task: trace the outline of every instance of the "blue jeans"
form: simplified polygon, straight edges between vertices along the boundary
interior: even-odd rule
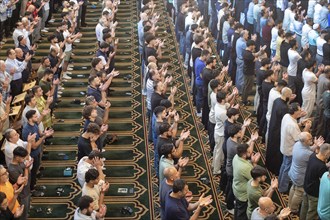
[[[238,90],[241,95],[242,93],[244,81],[243,72],[244,61],[242,59],[236,58],[237,69],[236,70],[236,78],[235,83]]]
[[[183,55],[183,59],[185,56],[185,36],[184,32],[180,31],[178,31],[179,44],[180,54]]]
[[[203,105],[203,85],[197,85],[196,83],[196,103],[197,113],[200,113],[201,111],[201,109]]]
[[[152,114],[151,124],[152,128],[152,133],[154,149],[154,166],[157,177],[159,177],[159,155],[157,145],[158,136],[157,135],[154,127],[156,123],[156,118],[155,114]]]
[[[283,161],[280,170],[278,182],[279,184],[278,189],[280,193],[282,193],[287,192],[289,188],[289,184],[290,178],[288,175],[288,173],[290,169],[292,162],[292,156],[289,156],[283,155]]]

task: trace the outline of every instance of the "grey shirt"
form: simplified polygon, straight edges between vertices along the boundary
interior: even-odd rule
[[[322,94],[329,88],[330,80],[330,78],[329,80],[323,72],[319,77],[317,87],[317,92],[316,103],[318,107],[322,104]]]
[[[229,136],[226,146],[227,150],[227,156],[226,169],[227,175],[232,176],[233,176],[233,168],[232,161],[237,152],[237,147],[239,143],[234,142]]]
[[[254,209],[253,213],[252,211],[251,219],[256,220],[264,220],[266,216],[265,217],[261,215],[259,215],[261,214],[257,211],[261,208],[257,207],[258,208]]]
[[[292,159],[292,163],[288,174],[294,185],[301,187],[303,186],[304,182],[305,174],[310,156],[313,152],[310,150],[309,146],[305,146],[299,141],[294,144],[293,149]]]
[[[24,177],[25,165],[24,163],[16,164],[18,165],[10,163],[8,167],[9,179],[11,183],[12,184],[14,185],[17,181],[18,177],[22,174]],[[24,199],[22,198],[27,198],[25,197],[30,196],[30,180],[29,181],[28,179],[28,184],[25,186],[24,187],[22,191],[19,195],[18,197]],[[29,174],[29,179],[30,179],[30,175]]]

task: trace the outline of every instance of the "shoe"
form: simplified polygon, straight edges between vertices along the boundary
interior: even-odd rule
[[[74,69],[70,67],[67,68],[68,71],[72,71]]]
[[[75,66],[73,64],[69,64],[68,67],[73,68]]]
[[[234,209],[229,209],[231,210],[227,209],[227,212],[231,214],[232,215],[234,215]]]
[[[61,95],[57,95],[57,98],[61,98],[62,96]]]
[[[67,72],[69,71],[65,72],[64,74],[68,75],[72,75],[72,72]]]
[[[73,42],[77,43],[80,43],[80,39],[77,39]]]
[[[55,21],[55,19],[51,19],[47,22],[52,23],[56,22]]]
[[[66,80],[71,79],[73,78],[65,74],[61,77],[64,79],[68,79]]]
[[[62,95],[64,93],[61,91],[56,92],[60,95]]]
[[[104,149],[103,148],[101,152],[105,152],[107,150]]]
[[[48,33],[48,30],[44,29],[42,29],[41,32]]]
[[[65,88],[61,86],[59,86],[58,89],[59,90],[63,91]]]
[[[91,7],[92,9],[96,9],[96,5],[92,4]]]
[[[48,27],[44,27],[44,29],[48,31],[50,29]]]
[[[198,113],[196,113],[196,116],[200,118],[202,117],[202,112]]]

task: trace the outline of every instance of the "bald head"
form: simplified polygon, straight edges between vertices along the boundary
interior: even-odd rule
[[[273,200],[272,202],[271,198],[267,197],[260,197],[258,203],[259,207],[264,210],[265,209],[266,209],[272,205],[273,204]]]
[[[143,22],[144,21],[148,20],[148,16],[146,12],[145,14],[144,12],[140,14],[140,18]]]
[[[173,181],[177,179],[177,174],[178,172],[176,168],[174,167],[168,167],[164,169],[164,177],[165,177],[167,181]]]
[[[15,48],[16,57],[21,58],[23,57],[23,52],[21,48]]]
[[[305,145],[309,145],[311,140],[312,140],[312,135],[308,132],[301,132],[299,136],[299,141],[301,142]]]
[[[290,88],[286,87],[284,87],[281,92],[282,97],[286,99],[286,98],[290,98],[292,94],[292,90]]]
[[[150,62],[157,63],[157,58],[156,60],[155,56],[149,56],[148,59],[148,64]]]

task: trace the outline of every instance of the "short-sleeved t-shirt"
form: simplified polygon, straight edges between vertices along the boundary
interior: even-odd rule
[[[94,210],[99,210],[99,199],[101,191],[102,184],[105,182],[102,180],[100,180],[98,184],[94,185],[94,187],[92,188],[88,187],[86,183],[84,185],[82,188],[82,196],[87,195],[93,198],[93,202]]]
[[[159,180],[160,182],[163,181],[164,177],[163,171],[164,173],[165,168],[172,167],[174,167],[174,160],[166,158],[163,156],[162,156],[159,162]]]
[[[145,53],[145,62],[147,66],[148,64],[148,57],[151,56],[155,56],[153,57],[157,58],[157,52],[155,48],[149,47],[146,46],[144,51]]]
[[[34,124],[33,126],[28,123],[24,125],[22,131],[22,139],[23,141],[27,141],[28,136],[31,132],[31,134],[36,134],[35,142],[36,140],[36,143],[39,139],[40,138],[39,133],[39,128],[37,124]],[[36,149],[31,149],[30,157],[35,157],[39,155],[41,152],[42,151],[40,144]]]
[[[170,193],[168,192],[172,191],[173,186],[168,184],[167,185],[166,179],[163,179],[163,180],[160,185],[159,196],[160,200],[161,212],[161,216],[162,220],[164,218],[165,208],[165,202],[166,196]]]
[[[157,146],[156,148],[158,151],[159,152],[161,146],[165,144],[173,144],[174,147],[175,145],[175,141],[171,138],[164,138],[159,136],[157,140]]]
[[[238,200],[242,202],[248,201],[247,200],[247,182],[252,178],[251,173],[250,173],[253,167],[253,166],[250,161],[240,157],[236,154],[233,159],[233,193]]]
[[[80,136],[78,140],[78,160],[79,160],[85,156],[88,156],[91,151],[92,151],[92,147],[89,139],[83,138],[85,137]]]
[[[39,86],[41,87],[43,91],[43,95],[46,100],[47,97],[46,93],[48,93],[51,89],[51,82],[47,82],[47,81],[40,80],[39,82]]]
[[[165,99],[167,99],[167,97],[165,95],[156,93],[157,92],[153,92],[151,96],[151,111],[153,112],[156,107],[159,106],[161,101]]]
[[[86,156],[82,158],[81,159],[78,163],[77,170],[77,177],[78,181],[81,186],[82,188],[85,182],[85,174],[89,169],[94,168],[93,165],[85,161],[88,159],[88,156]]]
[[[260,185],[256,187],[251,185],[251,182],[254,180],[252,179],[248,181],[247,186],[248,203],[247,214],[248,218],[250,218],[252,213],[254,209],[258,207],[258,201],[261,196],[262,198],[263,192],[263,191]]]
[[[88,86],[87,91],[87,96],[93,96],[97,102],[100,102],[102,99],[101,91],[97,88],[94,88],[90,86]]]
[[[306,171],[304,185],[304,189],[307,194],[312,196],[315,197],[319,197],[319,193],[320,179],[325,172],[327,172],[327,168],[324,162],[320,160],[317,158],[315,153],[313,153],[310,157]]]
[[[227,175],[232,176],[233,176],[233,168],[232,161],[234,157],[237,153],[237,147],[239,143],[235,142],[229,137],[226,144],[227,153],[227,157],[226,168]]]
[[[6,194],[6,197],[8,201],[8,203],[10,203],[14,197],[14,189],[12,184],[8,181],[3,185],[0,185],[0,192],[2,192]],[[12,210],[11,209],[12,213],[15,213],[20,204],[18,204],[20,203],[16,200],[15,204]]]
[[[243,74],[246,75],[254,75],[255,73],[255,58],[251,51],[247,50],[243,50],[242,57],[243,55],[244,65]]]
[[[13,163],[9,164],[8,169],[9,177],[9,181],[13,184],[15,184],[16,183],[18,178],[20,175],[24,176],[25,166],[25,164],[24,163],[16,164],[11,164]],[[18,197],[21,198],[25,198],[28,196],[30,196],[30,181],[28,181],[26,187],[25,185],[22,191],[19,195]]]
[[[189,204],[185,198],[186,197],[179,199],[171,197],[170,194],[172,192],[169,192],[166,197],[165,200],[165,216],[164,220],[189,220],[190,218],[189,212],[187,208],[188,208]]]

